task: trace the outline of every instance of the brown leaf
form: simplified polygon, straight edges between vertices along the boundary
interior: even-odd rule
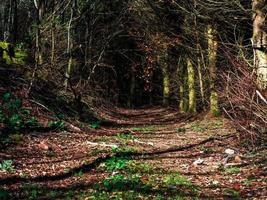
[[[42,149],[43,150],[48,150],[49,148],[48,144],[45,143],[45,141],[41,141],[38,145],[37,143],[38,148]]]
[[[241,160],[240,156],[235,156],[234,160],[236,161],[234,162],[241,163],[242,162],[242,158]]]

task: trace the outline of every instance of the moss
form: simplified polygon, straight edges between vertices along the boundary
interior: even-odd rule
[[[170,93],[170,79],[169,74],[167,69],[167,65],[163,67],[163,103],[164,105],[168,105],[168,101]]]
[[[212,90],[210,97],[210,114],[215,117],[217,117],[221,115],[218,104],[218,96],[217,92],[213,91]]]
[[[188,75],[188,79],[189,95],[189,106],[188,111],[191,113],[196,113],[196,101],[195,86],[195,82],[194,77],[195,79],[194,69],[193,65],[190,59],[188,59],[187,63]]]
[[[28,55],[26,51],[16,48],[15,49],[15,58],[12,59],[12,61],[6,51],[4,51],[3,58],[7,64],[16,64],[21,65],[25,64],[25,62],[27,59]],[[6,50],[9,44],[10,43],[4,42],[0,42],[0,47],[1,47],[5,50]]]

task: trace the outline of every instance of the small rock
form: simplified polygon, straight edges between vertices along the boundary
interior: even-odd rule
[[[200,165],[204,163],[204,160],[199,158],[193,162],[193,165]]]
[[[227,149],[226,148],[225,153],[229,155],[234,155],[235,153],[236,152],[232,149]]]

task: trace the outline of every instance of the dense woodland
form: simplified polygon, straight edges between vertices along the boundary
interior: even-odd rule
[[[79,0],[1,0],[0,7],[0,199],[251,199],[265,199],[267,195],[266,152],[267,130],[267,2],[262,0]]]

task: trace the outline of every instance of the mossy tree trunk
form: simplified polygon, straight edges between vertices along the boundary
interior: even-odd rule
[[[189,99],[188,108],[188,112],[192,113],[196,113],[196,100],[195,83],[195,74],[194,67],[190,58],[187,58],[187,64],[188,80],[188,87]]]
[[[257,71],[257,82],[260,89],[265,90],[267,89],[267,43],[266,22],[266,17],[267,13],[266,2],[265,0],[254,0],[252,5],[253,15],[253,34],[252,41],[254,52],[255,59],[254,60],[254,65]]]
[[[180,99],[179,105],[179,109],[181,113],[184,113],[188,111],[188,100],[187,96],[188,86],[187,66],[185,60],[183,59],[181,59],[180,66],[179,65],[180,70],[179,77],[180,77],[179,94],[179,101]]]
[[[169,104],[170,88],[170,76],[168,68],[168,64],[164,61],[162,67],[163,83],[163,104],[164,106],[168,106]]]
[[[214,116],[218,116],[220,113],[218,103],[218,95],[215,86],[217,76],[216,74],[216,70],[217,54],[218,44],[216,36],[217,35],[217,31],[214,25],[208,25],[207,27],[207,31],[208,49],[208,66],[210,74],[210,114]]]

